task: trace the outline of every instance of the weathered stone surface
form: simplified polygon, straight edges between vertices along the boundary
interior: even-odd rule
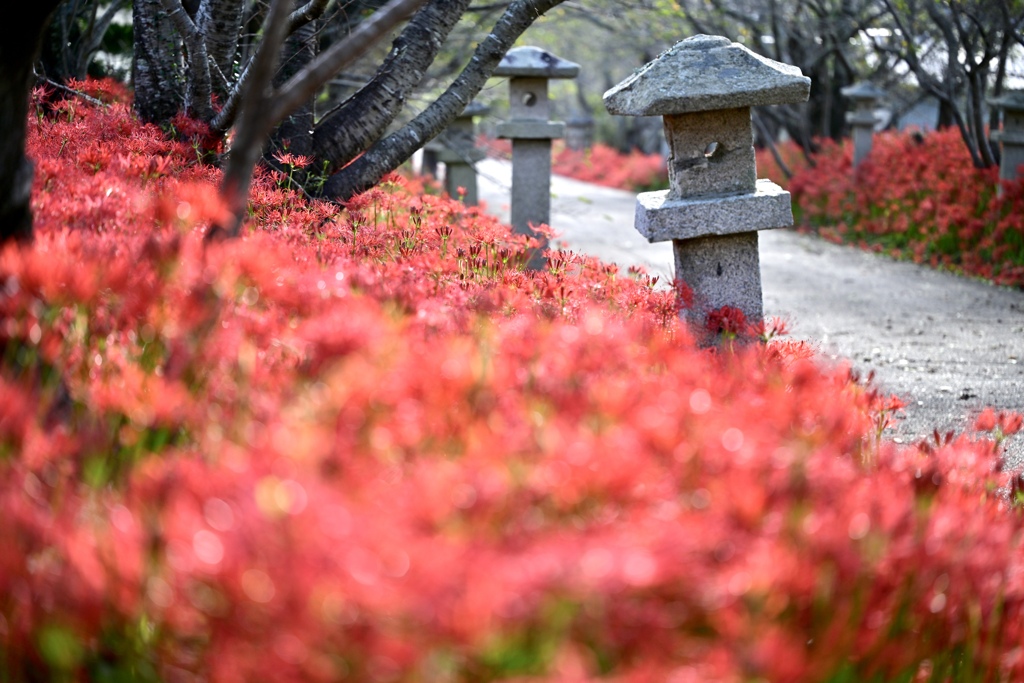
[[[534,120],[547,121],[550,115],[550,105],[548,91],[549,79],[536,77],[514,77],[509,80],[509,119],[514,120]]]
[[[750,111],[748,107],[664,116],[666,138],[669,144],[670,154],[668,167],[670,192],[676,197],[719,196],[755,192],[756,164]]]
[[[514,140],[512,158],[513,165],[511,207],[511,223],[515,232],[526,235],[536,236],[530,225],[550,224],[551,141],[547,139],[520,139]],[[539,269],[544,266],[543,254],[539,251],[531,256],[527,265],[531,269]]]
[[[643,116],[675,114],[722,109],[801,102],[808,100],[811,79],[803,76],[798,68],[759,56],[748,49],[723,37],[700,35],[681,41],[630,77],[605,93],[603,102],[611,114]]]
[[[873,111],[848,111],[846,114],[846,121],[853,126],[869,127],[873,129],[878,120]]]
[[[550,219],[551,140],[564,136],[565,123],[548,121],[550,110],[548,92],[548,80],[552,78],[573,78],[579,73],[579,65],[562,59],[539,48],[527,46],[509,50],[493,75],[509,77],[509,93],[510,97],[509,120],[498,127],[497,133],[500,138],[512,139],[513,175],[512,179],[511,220],[513,229],[518,233],[543,238],[532,229],[532,225],[548,224]],[[541,244],[541,248],[532,253],[526,266],[531,269],[544,268],[542,249],[547,244]]]
[[[634,227],[649,241],[687,240],[708,235],[724,235],[783,227],[793,223],[790,194],[771,181],[762,179],[757,181],[756,192],[731,196],[681,199],[672,197],[669,191],[651,192],[638,195]]]
[[[564,122],[533,121],[513,120],[498,124],[496,131],[498,137],[504,139],[553,139],[560,138],[564,135],[565,127]]]
[[[676,275],[690,286],[695,294],[692,308],[683,312],[684,316],[699,327],[703,327],[707,313],[725,306],[741,309],[749,322],[756,322],[763,319],[763,307],[757,232],[746,232],[732,235],[703,237],[691,240],[673,240]]]
[[[524,77],[557,78],[575,78],[579,73],[580,68],[579,64],[560,58],[538,47],[532,46],[523,46],[509,50],[492,74],[497,77]]]

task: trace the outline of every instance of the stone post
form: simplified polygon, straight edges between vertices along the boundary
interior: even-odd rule
[[[460,114],[437,140],[443,144],[437,149],[437,159],[446,164],[445,181],[445,189],[451,197],[458,197],[460,187],[466,191],[463,200],[467,206],[476,206],[478,202],[477,173],[474,164],[487,156],[484,151],[476,147],[476,136],[475,117],[486,115],[489,110],[488,106],[473,102]]]
[[[769,180],[757,180],[750,107],[754,106],[802,102],[808,99],[810,82],[797,68],[766,59],[723,37],[699,35],[680,42],[604,95],[605,106],[612,114],[640,116],[662,115],[669,147],[669,190],[638,195],[635,228],[651,242],[672,240],[678,277],[694,290],[694,305],[683,317],[703,329],[709,312],[727,306],[740,309],[751,324],[763,320],[763,311],[757,231],[793,224],[790,195]]]
[[[494,72],[494,76],[509,77],[510,106],[509,120],[497,128],[498,137],[512,140],[512,159],[513,163],[511,209],[511,223],[515,231],[521,234],[535,235],[530,225],[549,224],[550,217],[551,140],[562,137],[565,127],[563,123],[549,121],[550,111],[548,92],[548,80],[554,78],[573,78],[578,75],[579,65],[557,57],[539,48],[527,46],[512,49],[504,57]],[[532,269],[544,268],[542,249],[538,249],[529,259],[528,267]]]
[[[989,100],[989,104],[1002,109],[1002,129],[991,133],[992,140],[1001,144],[1000,169],[1000,180],[1011,181],[1019,178],[1018,171],[1024,163],[1024,91],[1014,91]]]
[[[868,82],[862,81],[853,85],[845,87],[840,90],[841,94],[851,100],[854,105],[853,111],[847,111],[846,120],[851,126],[854,149],[853,164],[855,168],[866,158],[872,149],[874,130],[877,120],[875,114],[875,110],[880,100],[885,97],[885,92]]]

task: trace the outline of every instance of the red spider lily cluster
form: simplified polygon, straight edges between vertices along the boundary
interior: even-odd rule
[[[921,134],[883,133],[876,136],[871,154],[855,171],[852,167],[850,145],[823,144],[821,153],[815,156],[816,166],[798,171],[789,184],[802,221],[827,238],[849,242],[895,256],[988,279],[1003,285],[1024,286],[1024,180],[1005,184],[999,194],[998,169],[976,170],[956,129]]]
[[[610,146],[598,143],[586,151],[576,151],[560,145],[553,158],[553,172],[562,175],[604,186],[635,191],[644,191],[666,188],[668,183],[667,168],[664,157],[658,154],[645,154],[636,149],[625,155]]]
[[[676,296],[584,256],[552,252],[547,272],[525,272],[521,265],[531,244],[491,218],[397,177],[340,208],[284,190],[284,174],[262,171],[254,182],[246,237],[204,245],[205,229],[224,212],[215,192],[219,174],[195,153],[203,131],[169,140],[156,128],[140,125],[122,103],[98,108],[78,102],[32,120],[29,150],[38,163],[34,203],[38,236],[33,246],[0,251],[0,673],[5,680],[277,681],[633,681],[1020,680],[1024,675],[1024,523],[1007,496],[1019,480],[1000,468],[997,442],[968,435],[913,449],[878,442],[875,424],[893,404],[844,370],[820,366],[805,345],[776,340],[728,351],[697,347],[679,322]]]
[[[555,141],[553,148],[552,172],[602,186],[639,192],[666,188],[668,181],[666,160],[660,154],[645,154],[636,149],[625,155],[609,145],[598,143],[586,150],[572,150],[559,141]],[[482,138],[479,143],[492,156],[511,158],[511,140]]]

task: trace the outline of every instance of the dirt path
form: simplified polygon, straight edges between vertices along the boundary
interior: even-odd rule
[[[827,358],[848,359],[863,376],[873,371],[881,387],[907,401],[904,418],[891,435],[896,441],[912,442],[931,434],[934,429],[962,431],[985,405],[1024,412],[1024,293],[889,259],[786,230],[762,231],[760,245],[765,314],[789,319],[792,337],[812,341]],[[556,176],[552,184],[552,224],[565,247],[626,267],[637,263],[670,282],[672,275],[672,256],[669,244],[649,244],[633,230],[635,195]],[[480,162],[480,195],[490,211],[508,220],[510,169],[509,163],[490,159]],[[1018,436],[1009,443],[1008,460],[1024,464],[1024,438]]]

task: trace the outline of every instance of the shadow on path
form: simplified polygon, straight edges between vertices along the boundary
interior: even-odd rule
[[[1024,412],[1024,292],[995,286],[834,244],[789,230],[772,230],[759,233],[765,315],[788,319],[792,337],[811,341],[827,359],[848,360],[864,377],[873,371],[879,386],[907,401],[906,414],[890,435],[898,442],[911,443],[930,436],[934,429],[963,431],[984,406]],[[632,228],[636,195],[557,176],[552,179],[552,226],[558,234],[556,245],[618,264],[623,269],[639,264],[668,283],[672,278],[672,250],[668,243],[649,244]],[[491,212],[507,221],[511,170],[509,162],[487,159],[480,163],[480,196]],[[1009,441],[1008,458],[1013,464],[1024,462],[1024,436]]]

